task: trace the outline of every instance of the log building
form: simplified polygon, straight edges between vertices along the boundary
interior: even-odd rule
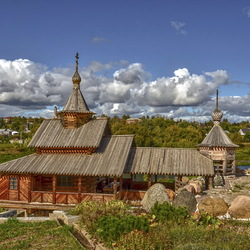
[[[76,58],[76,69],[72,79],[73,89],[62,111],[54,110],[54,118],[43,121],[41,125],[28,145],[35,148],[37,153],[14,160],[0,164],[0,206],[45,209],[53,209],[79,203],[85,200],[107,201],[116,199],[129,200],[141,200],[146,190],[154,183],[158,181],[156,176],[175,175],[180,180],[182,176],[205,176],[207,187],[211,184],[211,180],[215,174],[214,167],[214,161],[223,161],[223,173],[227,173],[228,165],[235,166],[233,157],[235,145],[225,136],[218,124],[213,128],[203,142],[199,145],[200,151],[196,149],[135,147],[134,142],[134,135],[111,135],[107,118],[94,119],[94,113],[90,111],[80,89],[81,78],[78,72],[78,52]],[[138,175],[148,176],[146,183],[138,179]],[[222,137],[218,144],[214,143],[217,135]],[[222,152],[226,159],[217,157],[218,152]],[[173,185],[167,187],[174,189]],[[235,167],[231,167],[232,173]]]

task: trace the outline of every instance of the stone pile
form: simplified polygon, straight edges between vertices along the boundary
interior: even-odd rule
[[[149,211],[156,202],[162,203],[167,202],[177,207],[182,206],[187,208],[190,213],[197,211],[215,216],[224,216],[239,219],[250,219],[250,176],[245,176],[241,178],[236,178],[232,180],[229,184],[230,190],[221,189],[220,191],[215,189],[202,192],[202,187],[203,185],[202,180],[186,180],[186,185],[178,190],[176,193],[171,190],[165,188],[164,185],[158,183],[152,186],[146,193],[141,203],[144,210]]]

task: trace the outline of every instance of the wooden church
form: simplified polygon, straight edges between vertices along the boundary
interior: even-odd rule
[[[203,176],[206,181],[206,187],[209,188],[215,175],[214,162],[219,163],[218,167],[223,174],[227,174],[229,167],[232,174],[235,170],[234,165],[234,149],[238,146],[231,142],[219,125],[219,118],[214,119],[216,123],[203,142],[199,145],[199,149],[140,147],[135,147],[134,140],[134,135],[111,135],[107,118],[93,118],[94,113],[90,111],[80,89],[81,78],[78,72],[78,52],[76,58],[76,69],[72,79],[73,89],[63,109],[59,112],[55,107],[53,119],[44,120],[30,142],[28,147],[34,147],[37,153],[14,160],[0,164],[0,206],[30,208],[53,208],[75,204],[85,200],[107,201],[116,199],[129,200],[141,200],[149,187],[159,180],[158,176],[177,176],[180,181],[182,176]],[[213,112],[213,117],[221,116],[218,108]],[[143,181],[137,177],[141,175],[147,176],[147,181]]]

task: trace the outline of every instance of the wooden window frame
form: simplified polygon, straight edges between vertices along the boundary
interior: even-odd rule
[[[18,186],[19,184],[18,181],[19,183],[18,177],[14,176],[10,176],[9,179],[9,189],[12,190],[18,190]]]
[[[57,187],[73,187],[73,176],[57,176]]]

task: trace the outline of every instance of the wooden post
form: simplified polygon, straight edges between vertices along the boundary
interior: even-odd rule
[[[114,198],[116,201],[117,197],[117,178],[115,175],[114,179],[114,183],[113,187],[114,193]]]
[[[31,193],[32,179],[32,175],[29,175],[28,178],[28,203],[32,202],[31,201]]]
[[[227,172],[227,163],[226,159],[224,160],[223,161],[223,176],[225,176]]]
[[[10,177],[7,173],[6,177],[7,179],[7,200],[11,199],[10,198],[10,193],[9,195],[10,191]]]
[[[205,179],[205,186],[206,190],[210,190],[214,187],[212,185],[213,181],[213,177],[209,176],[206,176]]]
[[[81,195],[82,183],[82,179],[80,175],[78,178],[78,203],[82,202],[81,201]]]
[[[236,165],[235,158],[232,163],[232,171],[235,176],[236,173]]]
[[[17,188],[18,191],[17,196],[17,200],[20,201],[20,193],[21,185],[25,184],[23,182],[23,178],[21,176],[17,176],[17,184],[18,190]]]
[[[122,190],[123,192],[122,188],[123,182],[122,176],[120,176],[119,181],[120,184],[119,185],[120,189],[119,187],[119,198],[121,201],[122,195]]]
[[[53,204],[56,204],[56,175],[53,175],[52,180],[53,191],[51,192],[53,192],[52,197],[53,195]]]
[[[148,188],[150,188],[152,184],[152,175],[150,174],[148,174]]]

